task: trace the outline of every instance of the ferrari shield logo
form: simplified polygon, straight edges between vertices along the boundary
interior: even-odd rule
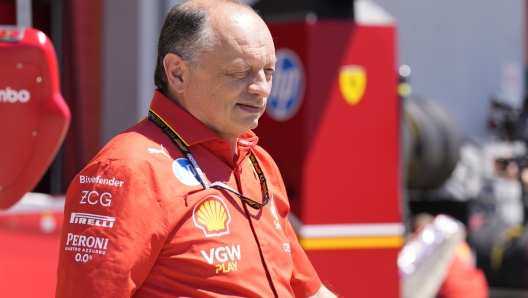
[[[354,105],[358,103],[363,97],[366,86],[366,73],[364,68],[360,66],[352,65],[341,67],[339,75],[339,83],[341,92],[347,103]]]

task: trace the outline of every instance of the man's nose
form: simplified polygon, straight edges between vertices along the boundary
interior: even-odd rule
[[[259,98],[267,98],[269,95],[271,91],[272,80],[267,78],[266,74],[265,74],[264,70],[261,70],[255,75],[253,80],[249,86],[247,91],[251,94],[258,95]]]

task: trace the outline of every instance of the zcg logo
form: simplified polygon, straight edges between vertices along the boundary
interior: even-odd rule
[[[81,199],[80,204],[85,204],[87,203],[93,205],[100,203],[103,206],[110,206],[112,197],[111,193],[105,192],[100,195],[97,191],[82,191],[83,195]]]

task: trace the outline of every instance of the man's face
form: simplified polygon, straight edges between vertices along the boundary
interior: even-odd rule
[[[211,13],[211,26],[218,43],[214,50],[203,54],[200,65],[189,70],[184,78],[185,90],[183,98],[183,104],[185,109],[214,131],[222,138],[231,142],[236,141],[237,137],[258,125],[258,120],[265,110],[266,102],[271,89],[271,76],[275,66],[275,51],[271,34],[262,20],[252,13],[241,8],[230,6],[230,12]]]

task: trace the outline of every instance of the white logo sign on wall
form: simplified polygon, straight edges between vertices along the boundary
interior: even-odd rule
[[[277,121],[287,121],[296,114],[300,107],[304,96],[305,82],[305,76],[302,62],[295,52],[286,48],[281,48],[276,51],[276,69],[273,75],[272,82],[272,90],[268,98],[266,112],[271,118]]]
[[[194,186],[200,184],[200,180],[199,177],[193,168],[188,160],[184,158],[180,158],[173,161],[172,168],[175,175],[180,181],[186,185],[190,186]]]
[[[0,89],[0,102],[17,103],[15,102],[25,103],[29,101],[31,97],[31,95],[29,91],[24,89],[17,91],[13,89],[12,90],[9,86],[4,89]]]

